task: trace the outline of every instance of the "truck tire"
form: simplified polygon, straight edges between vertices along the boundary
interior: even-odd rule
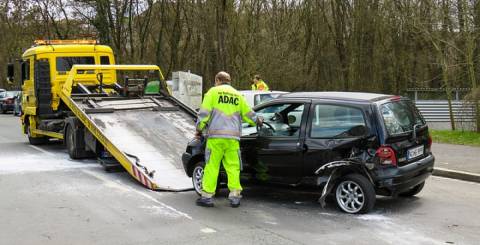
[[[405,192],[399,194],[400,196],[405,197],[411,197],[416,195],[421,192],[425,184],[425,181],[423,181],[423,182],[415,186],[409,190]]]
[[[94,153],[85,149],[84,133],[84,129],[82,123],[77,119],[75,118],[71,120],[70,119],[65,128],[65,142],[67,150],[69,154],[70,158],[75,159],[89,158],[96,157]]]
[[[352,214],[360,214],[367,213],[372,210],[375,204],[376,198],[376,194],[373,186],[367,178],[360,174],[355,173],[353,174],[349,174],[341,178],[337,183],[334,189],[335,191],[334,193],[337,206],[341,211]]]
[[[66,134],[65,132],[66,137],[65,139],[66,145],[70,158],[75,159],[79,159],[80,157],[80,152],[76,143],[75,134],[72,126],[70,125],[69,124],[66,128]]]
[[[27,133],[27,136],[30,144],[33,145],[40,145],[48,143],[48,138],[46,137],[32,137],[31,134],[30,130],[30,126],[28,125],[26,129]]]

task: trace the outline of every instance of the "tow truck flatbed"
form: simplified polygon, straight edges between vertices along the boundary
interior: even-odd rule
[[[133,98],[127,98],[123,96],[100,96],[93,94],[78,96],[71,94],[71,88],[78,70],[137,70],[160,69],[156,66],[74,65],[68,78],[63,87],[61,98],[73,113],[83,124],[90,134],[100,142],[108,153],[112,156],[136,179],[143,185],[151,190],[183,191],[192,189],[191,181],[184,173],[181,161],[181,156],[188,141],[192,138],[195,131],[194,120],[196,113],[192,110],[168,94],[161,94],[153,96],[144,96]]]

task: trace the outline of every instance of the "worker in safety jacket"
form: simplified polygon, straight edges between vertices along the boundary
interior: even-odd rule
[[[240,203],[242,187],[240,183],[241,157],[239,143],[242,126],[242,120],[253,126],[256,124],[262,125],[263,119],[256,116],[240,93],[230,85],[231,79],[229,74],[225,72],[219,72],[215,77],[215,87],[211,88],[205,95],[198,116],[196,137],[202,136],[202,131],[206,131],[207,142],[205,152],[205,167],[202,182],[202,193],[200,198],[195,203],[200,206],[214,207],[213,196],[216,189],[220,165],[222,162],[228,178],[229,198],[231,207],[238,207]]]
[[[267,84],[261,79],[260,75],[255,75],[253,79],[253,81],[251,87],[253,91],[269,91],[269,88]]]

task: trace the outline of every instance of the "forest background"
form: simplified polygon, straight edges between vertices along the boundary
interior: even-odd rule
[[[211,86],[216,72],[223,70],[231,73],[236,87],[248,89],[253,74],[261,74],[274,90],[298,91],[329,90],[376,92],[398,94],[407,94],[407,88],[442,88],[448,96],[454,88],[475,88],[480,76],[480,0],[240,0],[80,0],[76,1],[56,0],[0,0],[0,68],[0,87],[6,87],[6,64],[19,58],[24,50],[31,46],[35,39],[97,39],[103,44],[111,45],[116,55],[117,63],[156,64],[162,68],[166,76],[170,77],[172,71],[189,70],[204,77],[206,88]]]

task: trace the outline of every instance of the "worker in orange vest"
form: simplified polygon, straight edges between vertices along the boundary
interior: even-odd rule
[[[253,83],[252,83],[251,87],[253,91],[269,91],[269,88],[267,84],[261,79],[260,75],[255,75],[253,79]]]

